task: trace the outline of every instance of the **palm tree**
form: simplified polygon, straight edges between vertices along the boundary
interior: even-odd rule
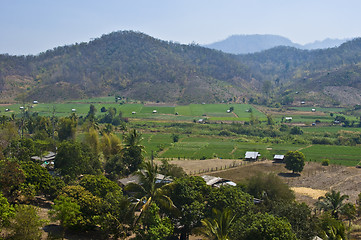
[[[330,211],[332,216],[336,219],[339,219],[339,216],[343,214],[345,209],[344,210],[345,205],[344,200],[346,200],[350,197],[347,195],[341,195],[341,193],[334,190],[332,190],[332,191],[325,194],[325,197],[320,197],[316,203],[316,206],[321,210],[326,211]]]
[[[144,163],[144,167],[143,170],[140,170],[136,173],[139,177],[139,183],[130,183],[126,186],[125,190],[135,192],[137,192],[143,196],[138,202],[134,208],[140,208],[140,212],[139,216],[135,219],[134,226],[138,223],[142,216],[145,211],[150,207],[153,202],[156,202],[168,209],[174,209],[175,207],[171,199],[167,196],[165,194],[161,187],[164,185],[164,181],[158,182],[157,178],[158,170],[157,165],[149,161]]]
[[[205,219],[201,220],[202,225],[203,226],[198,228],[194,229],[194,233],[202,235],[210,239],[221,240],[228,240],[230,239],[228,235],[230,227],[236,216],[236,215],[233,214],[231,209],[227,208],[222,211],[212,208],[213,213],[214,217],[212,218]]]
[[[129,173],[135,172],[139,167],[142,164],[144,157],[143,158],[144,146],[140,144],[143,139],[141,133],[139,132],[135,129],[132,129],[128,134],[124,135],[124,142],[123,140],[124,147],[122,150],[123,156],[123,160],[126,165],[128,169]]]

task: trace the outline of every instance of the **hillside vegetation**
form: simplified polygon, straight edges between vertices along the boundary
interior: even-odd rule
[[[117,95],[141,101],[168,102],[184,104],[191,103],[235,101],[236,102],[248,101],[252,103],[267,104],[281,103],[285,105],[292,105],[299,100],[322,105],[350,105],[361,104],[361,97],[358,93],[360,89],[361,39],[357,39],[344,43],[340,47],[318,50],[302,50],[291,47],[277,47],[258,53],[243,55],[233,55],[195,45],[185,45],[159,40],[138,32],[121,31],[105,35],[89,42],[59,47],[36,56],[18,56],[0,55],[0,89],[2,102],[17,100],[30,101],[35,99],[43,102],[62,101],[66,99],[77,99],[110,95]],[[295,96],[287,94],[298,91],[300,95]],[[350,97],[345,99],[344,89]]]

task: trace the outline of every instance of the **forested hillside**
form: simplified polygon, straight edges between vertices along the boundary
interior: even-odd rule
[[[38,99],[42,101],[49,101],[114,94],[120,95],[139,100],[186,103],[191,102],[218,102],[233,96],[247,93],[254,88],[251,83],[250,74],[247,68],[231,56],[223,53],[194,45],[182,45],[155,39],[142,33],[130,32],[116,32],[87,43],[76,44],[71,46],[59,47],[36,56],[17,57],[9,56],[1,56],[0,74],[2,94],[7,95],[11,92],[26,92],[26,99]],[[15,85],[16,81],[22,82],[26,81],[26,84]]]
[[[258,53],[242,55],[233,55],[195,45],[185,45],[159,40],[139,32],[121,31],[105,35],[89,42],[59,47],[36,56],[18,56],[0,55],[0,99],[3,103],[14,99],[29,101],[36,99],[43,102],[58,101],[108,95],[118,95],[136,100],[180,103],[221,102],[231,99],[238,101],[256,99],[255,103],[280,102],[284,104],[294,104],[293,100],[302,99],[325,104],[339,105],[361,104],[360,86],[361,38],[344,43],[339,47],[320,50],[302,50],[291,47],[277,47]],[[290,97],[285,101],[284,92],[301,92],[296,98]],[[345,98],[345,88],[347,93],[350,98]]]

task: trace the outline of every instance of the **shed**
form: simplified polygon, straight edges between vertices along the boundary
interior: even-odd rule
[[[33,103],[34,104],[38,104],[38,101],[34,100]]]
[[[203,175],[202,177],[205,181],[207,185],[214,187],[218,187],[218,188],[222,186],[236,186],[236,183],[233,182],[229,180],[218,177],[206,175]]]
[[[274,156],[273,160],[277,162],[283,162],[284,160],[284,155],[274,155]]]
[[[231,111],[232,110],[227,110],[227,113],[230,113]]]
[[[312,112],[316,112],[316,109],[312,108],[314,109],[311,109]]]
[[[292,117],[285,117],[285,120],[288,121],[292,121]]]
[[[259,152],[255,152],[247,151],[245,154],[245,159],[249,161],[256,161],[258,158],[259,157],[261,156]]]
[[[133,110],[132,114],[136,114],[135,110],[134,112]]]
[[[157,110],[153,110],[152,114],[153,113],[157,113]]]
[[[76,109],[73,109],[70,111],[75,112],[76,112]]]

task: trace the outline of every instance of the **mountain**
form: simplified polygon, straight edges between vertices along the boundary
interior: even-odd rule
[[[158,40],[142,33],[129,31],[121,31],[105,35],[90,42],[55,48],[37,56],[16,56],[0,55],[0,90],[2,100],[10,100],[16,96],[29,100],[52,101],[61,101],[67,99],[76,99],[96,96],[113,95],[119,95],[133,99],[148,101],[175,102],[180,103],[218,102],[229,99],[236,95],[245,96],[257,89],[257,82],[251,79],[249,69],[231,55],[195,45],[184,45]]]
[[[264,35],[257,34],[253,35],[234,35],[227,38],[227,39],[203,46],[210,48],[222,51],[226,53],[237,54],[243,54],[254,53],[270,49],[274,47],[281,46],[285,46],[308,50],[330,48],[339,46],[350,39],[326,39],[322,41],[317,41],[303,45],[299,44],[293,42],[287,38],[281,36],[275,35]]]
[[[4,103],[15,99],[29,101],[37,100],[42,102],[59,101],[109,95],[117,95],[141,101],[150,101],[169,102],[181,104],[207,102],[223,102],[235,98],[239,100],[245,99],[257,103],[265,104],[279,102],[285,104],[295,104],[302,99],[315,104],[330,105],[347,105],[361,104],[361,38],[343,43],[340,47],[314,50],[304,50],[287,46],[280,46],[252,54],[234,55],[196,45],[184,45],[160,40],[139,32],[120,31],[102,36],[89,42],[60,47],[47,51],[36,56],[18,56],[0,55],[0,101]]]

